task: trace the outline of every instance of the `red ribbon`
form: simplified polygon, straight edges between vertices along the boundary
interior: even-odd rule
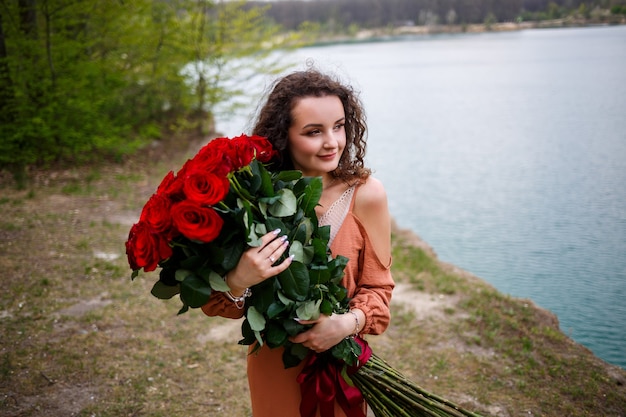
[[[341,407],[348,417],[366,417],[361,406],[363,398],[359,389],[351,385],[343,378],[341,371],[345,364],[338,360],[327,360],[328,355],[324,355],[324,358],[317,354],[310,354],[303,369],[296,379],[300,385],[302,397],[300,407],[300,417],[314,417],[319,406],[321,417],[334,417],[334,403],[337,402]],[[361,352],[356,365],[347,368],[347,374],[351,375],[357,372],[359,368],[365,364],[372,355],[372,351],[367,342],[360,338],[354,339],[361,347]]]

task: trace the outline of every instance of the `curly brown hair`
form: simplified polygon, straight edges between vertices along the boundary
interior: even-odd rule
[[[272,89],[259,113],[252,134],[267,137],[279,154],[273,162],[278,169],[294,169],[288,150],[288,131],[292,123],[292,110],[299,100],[306,97],[314,97],[337,96],[342,102],[345,114],[346,146],[336,169],[330,174],[334,177],[346,181],[354,179],[366,179],[372,171],[364,166],[364,160],[366,149],[366,133],[367,129],[364,112],[360,101],[352,87],[344,85],[330,76],[313,69],[309,69],[289,74],[278,80]]]

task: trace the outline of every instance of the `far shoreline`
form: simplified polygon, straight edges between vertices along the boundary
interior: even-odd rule
[[[464,24],[446,25],[448,24],[399,26],[391,28],[361,29],[355,35],[331,35],[327,37],[321,36],[309,45],[311,47],[324,46],[336,44],[355,43],[380,42],[447,34],[453,35],[462,34],[472,34],[496,32],[509,32],[536,29],[583,28],[617,26],[626,24],[626,16],[618,16],[604,21],[599,21],[583,19],[573,19],[569,18],[540,21],[516,22],[483,23],[479,24]]]

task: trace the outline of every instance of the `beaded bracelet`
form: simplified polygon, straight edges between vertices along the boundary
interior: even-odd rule
[[[350,310],[347,312],[350,313],[354,316],[355,320],[355,330],[353,334],[348,337],[350,337],[354,338],[358,336],[359,330],[360,325],[358,316],[354,311]]]
[[[252,292],[250,288],[246,288],[241,296],[237,297],[235,297],[229,290],[225,293],[228,298],[232,301],[233,301],[236,307],[241,310],[245,305],[245,299],[251,296]]]
[[[230,291],[226,291],[225,293],[228,298],[233,302],[238,309],[243,309],[245,305],[245,299],[251,296],[252,292],[250,288],[246,288],[241,296],[235,297]],[[224,276],[224,282],[226,282],[228,276]]]

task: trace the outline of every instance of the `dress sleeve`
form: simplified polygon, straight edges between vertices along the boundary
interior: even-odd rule
[[[359,267],[354,280],[355,287],[350,306],[362,310],[365,315],[366,321],[361,333],[378,335],[385,331],[389,324],[391,315],[389,307],[393,289],[395,285],[391,273],[391,259],[383,265],[375,252],[365,229],[355,216],[354,218],[363,237],[363,247],[359,256]]]
[[[212,293],[208,303],[201,307],[202,311],[209,316],[221,316],[221,317],[237,319],[243,317],[244,309],[238,309],[233,301],[228,298],[225,293],[216,291]]]

